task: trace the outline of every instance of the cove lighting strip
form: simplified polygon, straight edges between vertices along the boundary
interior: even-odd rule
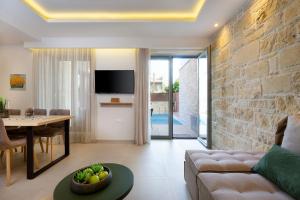
[[[45,20],[49,22],[82,22],[87,21],[85,22],[96,21],[117,21],[115,22],[122,21],[195,21],[197,18],[206,0],[198,0],[196,4],[190,12],[165,12],[167,13],[161,12],[52,12],[48,11],[35,0],[22,0],[28,6],[36,13]]]

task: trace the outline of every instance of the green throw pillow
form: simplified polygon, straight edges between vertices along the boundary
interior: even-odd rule
[[[300,200],[300,156],[293,153],[276,145],[273,145],[269,152],[252,168],[252,171],[256,172],[269,180],[275,184],[284,191],[289,194],[296,199]]]

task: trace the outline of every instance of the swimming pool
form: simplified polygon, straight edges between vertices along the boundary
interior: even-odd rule
[[[154,124],[168,124],[168,114],[153,114],[151,117],[151,123]],[[182,123],[173,117],[173,124],[176,125],[182,125]]]

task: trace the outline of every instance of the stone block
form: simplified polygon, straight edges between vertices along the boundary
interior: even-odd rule
[[[282,17],[283,19],[282,15],[284,14],[280,13],[277,13],[277,14],[271,17],[267,20],[265,22],[262,26],[263,32],[265,34],[266,34],[271,31],[273,30],[282,24]]]
[[[260,83],[258,82],[254,82],[254,83],[238,85],[238,97],[243,99],[244,98],[252,99],[257,98],[259,98],[262,94],[262,88]]]
[[[295,42],[296,38],[296,27],[294,23],[291,24],[278,31],[274,31],[261,40],[260,45],[260,51],[261,55],[264,55],[278,50],[289,44],[291,44]]]
[[[286,68],[295,65],[299,65],[300,63],[300,44],[293,46],[287,48],[283,50],[280,54],[279,60],[280,68],[284,70]]]
[[[215,102],[214,103],[214,109],[217,110],[221,110],[226,111],[227,110],[229,105],[227,101],[225,100],[219,100]]]
[[[225,77],[224,78],[228,79],[226,80],[230,80],[232,81],[239,78],[240,76],[240,68],[228,68],[226,71]]]
[[[224,67],[220,68],[217,70],[212,74],[212,78],[215,80],[218,80],[226,77],[226,73],[227,67]]]
[[[263,128],[261,129],[266,129],[270,127],[270,120],[269,116],[266,115],[261,113],[256,113],[255,116],[255,123],[256,127]]]
[[[263,23],[268,19],[273,16],[287,6],[290,0],[261,0],[261,4],[256,7],[257,8],[256,13],[256,20],[255,20],[258,25]]]
[[[241,34],[255,23],[255,18],[253,17],[253,13],[249,10],[247,10],[242,16],[242,17],[235,22],[233,26],[234,33],[237,34]]]
[[[268,62],[265,60],[257,63],[255,63],[246,67],[244,72],[244,76],[248,79],[253,79],[263,77],[267,75],[269,71],[269,69]]]
[[[216,41],[215,46],[216,49],[220,49],[226,46],[232,39],[232,29],[230,24],[225,26],[224,26],[220,32]]]
[[[253,119],[253,111],[252,109],[244,108],[235,108],[235,118],[238,119],[244,120],[247,121],[252,121]]]
[[[234,85],[231,84],[223,87],[222,88],[222,96],[226,97],[233,96],[234,96]]]
[[[275,101],[272,99],[261,99],[259,100],[252,100],[249,104],[250,107],[257,109],[263,109],[261,108],[267,109],[271,109],[269,110],[275,109]]]
[[[215,65],[217,66],[223,63],[224,63],[228,60],[229,56],[229,48],[227,47],[225,47],[219,51],[217,56],[215,60]]]
[[[300,94],[300,72],[296,72],[298,73],[294,73],[292,77],[293,90],[299,94]],[[298,66],[299,68],[300,71],[300,66]]]
[[[235,66],[243,65],[254,61],[258,59],[259,55],[259,41],[254,41],[249,44],[245,46],[244,46],[237,51],[235,53],[232,57],[232,65]]]
[[[283,113],[293,114],[299,111],[300,111],[300,106],[294,96],[289,95],[287,96],[279,96],[275,98],[276,111]]]
[[[279,73],[278,58],[278,56],[274,56],[270,58],[269,61],[269,74],[271,75],[275,75]]]
[[[263,95],[268,94],[274,94],[283,93],[291,91],[291,77],[288,75],[283,75],[279,76],[274,76],[267,78],[262,81],[262,87]]]
[[[287,23],[293,20],[298,16],[300,16],[300,1],[298,0],[293,1],[285,10],[284,13],[284,22]]]

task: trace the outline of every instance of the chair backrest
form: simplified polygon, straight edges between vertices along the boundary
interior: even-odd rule
[[[19,109],[8,109],[9,116],[10,115],[21,115],[21,110]]]
[[[66,109],[52,109],[49,111],[49,115],[70,115],[70,110]],[[49,124],[50,127],[63,129],[64,127],[64,122],[59,122],[55,123]]]
[[[6,150],[4,149],[10,148],[11,145],[9,144],[11,143],[6,131],[3,120],[2,119],[1,117],[0,120],[0,149],[2,150]]]
[[[47,109],[40,109],[36,108],[33,110],[33,114],[36,116],[46,116],[47,114]]]
[[[27,108],[25,111],[25,116],[33,116],[33,109],[31,108]]]
[[[70,115],[70,110],[66,109],[51,109],[49,113],[49,115]]]

